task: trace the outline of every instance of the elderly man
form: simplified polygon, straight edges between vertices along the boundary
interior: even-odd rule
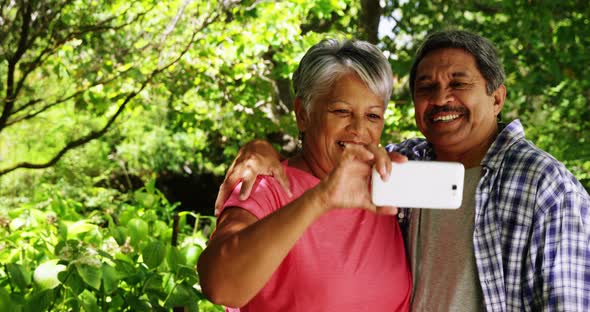
[[[415,107],[417,126],[426,139],[412,139],[387,147],[391,153],[397,152],[415,160],[458,161],[466,167],[463,205],[457,211],[417,209],[402,209],[398,215],[406,237],[406,245],[414,281],[412,311],[584,311],[590,304],[590,196],[564,165],[526,139],[520,120],[515,120],[506,125],[497,121],[505,101],[504,72],[493,44],[481,36],[465,31],[450,30],[430,34],[419,49],[410,73],[410,85]],[[242,196],[247,197],[253,175],[270,173],[284,181],[276,153],[267,142],[255,141],[244,147],[221,187],[218,200],[222,201],[237,179],[244,177]]]

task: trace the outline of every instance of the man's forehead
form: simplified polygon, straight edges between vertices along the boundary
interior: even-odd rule
[[[417,73],[416,78],[420,79],[426,76],[442,73],[456,77],[464,77],[476,75],[479,73],[476,65],[475,58],[468,52],[462,49],[452,48],[447,48],[445,49],[438,49],[427,54],[420,62],[417,67]]]

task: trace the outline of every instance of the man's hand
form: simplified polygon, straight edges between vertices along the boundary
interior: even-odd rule
[[[280,162],[280,155],[267,141],[261,140],[255,140],[248,143],[241,148],[236,158],[230,167],[220,188],[218,194],[215,204],[215,214],[217,215],[229,195],[237,183],[242,179],[242,185],[240,191],[240,199],[244,200],[248,198],[258,175],[267,175],[274,176],[290,197],[291,195],[289,181],[284,170]]]

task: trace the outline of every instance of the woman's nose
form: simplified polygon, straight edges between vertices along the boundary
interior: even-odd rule
[[[350,122],[348,126],[349,130],[354,132],[356,134],[362,133],[362,130],[363,132],[365,126],[364,119],[359,116],[353,116],[350,121]]]

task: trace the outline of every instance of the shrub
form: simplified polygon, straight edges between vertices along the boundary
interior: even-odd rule
[[[66,198],[59,191],[48,189],[45,197],[35,203],[21,203],[19,207],[10,208],[0,207],[0,236],[4,237],[0,243],[0,311],[168,311],[175,307],[183,307],[190,311],[223,311],[222,307],[211,304],[202,295],[195,267],[198,258],[208,239],[210,225],[214,224],[213,217],[203,216],[189,212],[174,213],[174,208],[155,187],[153,181],[134,193],[117,197],[105,197],[90,210],[81,202]]]

